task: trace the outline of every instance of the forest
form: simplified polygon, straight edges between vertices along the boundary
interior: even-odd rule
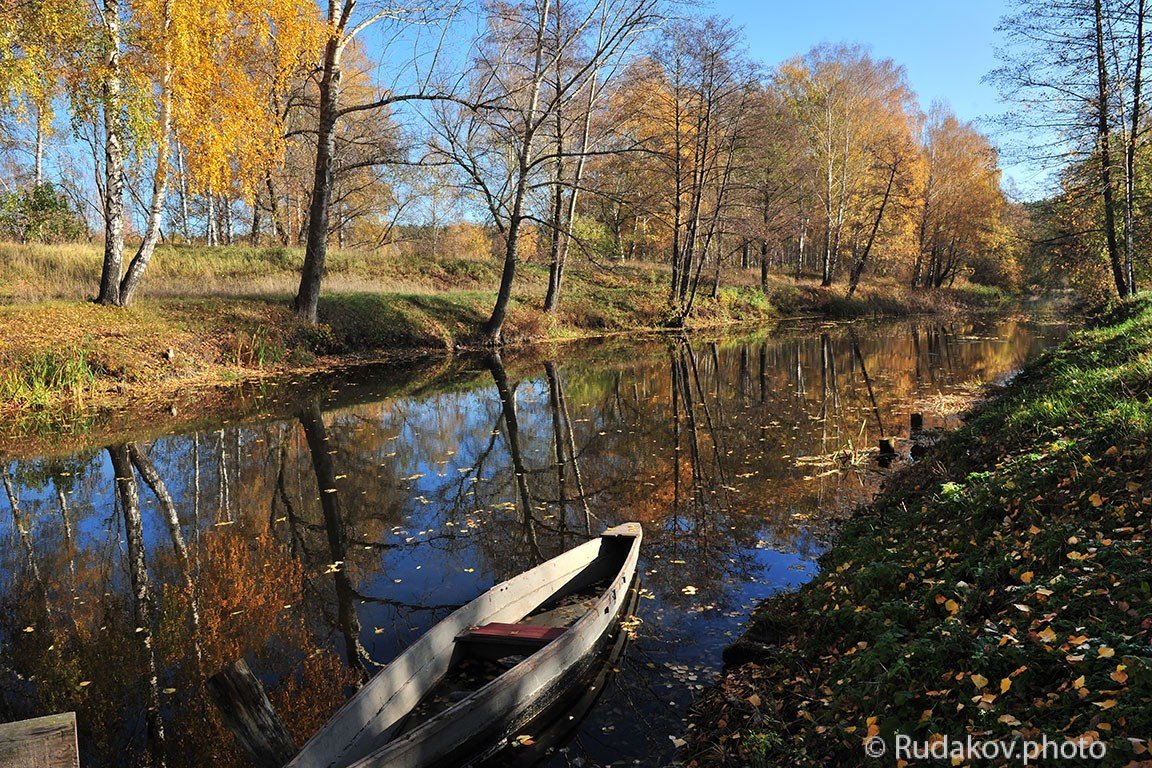
[[[1026,205],[1004,195],[996,146],[988,136],[942,103],[920,104],[901,65],[858,45],[824,44],[772,66],[750,59],[737,24],[721,17],[683,14],[658,0],[593,0],[405,8],[344,0],[319,7],[310,0],[105,0],[99,8],[62,0],[5,0],[0,56],[4,156],[0,235],[13,242],[89,243],[103,254],[83,294],[104,305],[125,306],[147,290],[149,266],[157,250],[176,261],[193,249],[238,244],[290,250],[299,275],[291,305],[304,322],[315,323],[330,250],[434,260],[444,253],[499,263],[490,310],[476,339],[498,345],[521,261],[546,265],[548,276],[541,309],[554,314],[563,301],[566,268],[574,263],[605,271],[621,264],[655,265],[667,299],[660,325],[685,326],[704,295],[715,297],[729,269],[751,272],[765,290],[772,275],[817,281],[851,296],[873,276],[892,279],[913,292],[970,282],[1012,291],[1065,278],[1034,253],[1038,225],[1049,242],[1067,243],[1064,232],[1100,207],[1073,192],[1092,186],[1088,159],[1068,166],[1066,196]],[[1135,162],[1111,168],[1116,197],[1124,198]],[[1124,18],[1107,19],[1113,49],[1124,50]],[[1111,154],[1140,153],[1135,133],[1112,142]],[[1122,217],[1124,244],[1139,237],[1131,217]],[[1026,83],[1029,73],[1005,71],[1004,83]]]

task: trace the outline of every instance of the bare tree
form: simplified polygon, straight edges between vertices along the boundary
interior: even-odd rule
[[[739,51],[739,33],[726,21],[715,17],[700,21],[678,22],[667,29],[659,51],[655,53],[649,120],[654,130],[649,146],[667,182],[665,224],[672,233],[670,301],[673,325],[683,325],[693,309],[703,268],[709,254],[719,250],[720,227],[733,203],[738,162],[744,144],[750,104],[756,93],[754,72]]]
[[[392,105],[405,102],[450,99],[450,94],[428,90],[426,83],[412,92],[400,93],[387,89],[377,99],[346,105],[341,98],[345,56],[351,44],[370,28],[392,25],[393,39],[406,27],[418,25],[446,26],[456,11],[455,6],[441,5],[431,8],[417,4],[365,3],[361,13],[358,0],[328,0],[326,6],[327,36],[320,66],[316,136],[316,150],[307,223],[305,259],[294,304],[296,313],[313,324],[318,321],[318,302],[324,273],[330,229],[330,216],[334,174],[340,163],[337,139],[338,124],[350,115],[367,112],[379,114]]]
[[[1135,163],[1142,140],[1143,101],[1142,95],[1145,1],[1110,0],[1017,0],[1014,13],[1004,18],[1000,27],[1009,44],[1002,55],[1005,64],[989,75],[1006,97],[1020,106],[1003,120],[1006,129],[1027,132],[1026,156],[1053,166],[1067,163],[1096,166],[1092,179],[1079,193],[1099,201],[1100,226],[1090,234],[1103,234],[1105,251],[1117,294],[1123,298],[1136,290],[1132,265],[1138,219],[1134,214],[1137,187],[1132,181],[1137,174]],[[1119,192],[1123,208],[1123,252],[1117,230],[1117,166],[1123,168],[1124,184]]]
[[[561,5],[555,0],[536,0],[530,3],[488,5],[488,31],[477,47],[468,102],[489,104],[489,109],[479,110],[456,104],[444,104],[437,112],[432,147],[435,157],[458,168],[464,188],[480,200],[503,241],[503,269],[497,299],[483,333],[485,343],[494,346],[503,344],[503,329],[520,254],[522,227],[530,221],[548,227],[548,221],[534,212],[540,208],[538,194],[562,183],[547,172],[569,157],[578,160],[590,152],[587,146],[570,148],[547,144],[547,129],[573,102],[586,104],[587,90],[604,64],[625,54],[638,34],[656,21],[660,0],[581,0]]]

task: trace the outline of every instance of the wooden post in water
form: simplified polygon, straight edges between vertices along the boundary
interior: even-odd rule
[[[281,768],[299,752],[295,741],[274,710],[259,679],[253,674],[244,660],[240,659],[211,676],[207,682],[207,687],[225,723],[238,739],[254,762],[259,768]]]
[[[75,712],[64,713],[10,723],[0,724],[0,768],[79,768],[79,760]]]

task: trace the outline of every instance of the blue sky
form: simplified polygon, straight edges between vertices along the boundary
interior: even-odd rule
[[[869,47],[876,58],[890,58],[904,66],[924,110],[936,99],[948,102],[960,118],[975,121],[988,134],[993,128],[982,119],[1006,110],[993,86],[983,83],[982,78],[998,65],[994,48],[1003,42],[995,29],[1009,5],[1001,0],[965,0],[959,3],[936,0],[829,0],[785,2],[777,0],[713,0],[700,10],[728,17],[744,29],[750,57],[771,66],[821,43],[858,43]],[[1008,165],[1005,157],[1006,172],[1022,189],[1033,190],[1044,183],[1044,174],[1026,165]]]

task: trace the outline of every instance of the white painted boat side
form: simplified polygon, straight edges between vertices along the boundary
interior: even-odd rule
[[[539,606],[596,558],[601,548],[601,539],[593,539],[542,564],[495,586],[471,602],[455,611],[421,637],[344,704],[322,729],[315,734],[286,768],[334,768],[345,766],[367,755],[388,737],[389,732],[420,700],[446,672],[451,660],[456,636],[473,626],[494,622],[516,621]],[[627,525],[605,532],[605,536],[634,535]],[[531,658],[551,649],[558,640]],[[637,541],[629,558],[639,549]],[[633,562],[629,579],[635,577]],[[421,726],[405,737],[423,730]],[[456,706],[468,704],[470,697]],[[561,639],[573,634],[570,629]]]
[[[628,591],[635,579],[642,534],[639,524],[630,523],[606,531],[604,537],[625,536],[634,539],[620,569],[593,608],[558,638],[502,675],[456,704],[409,732],[404,733],[346,768],[419,768],[434,764],[449,754],[461,744],[488,731],[494,720],[514,720],[517,714],[533,705],[538,695],[560,680],[568,669],[592,652],[618,618]]]

